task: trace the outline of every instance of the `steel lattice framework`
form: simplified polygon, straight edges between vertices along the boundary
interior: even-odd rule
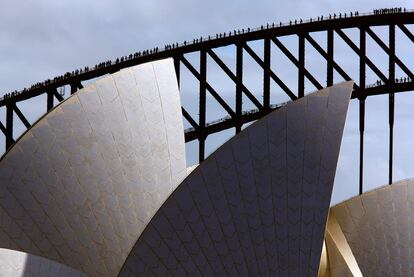
[[[257,29],[220,34],[213,38],[195,40],[191,43],[172,45],[161,51],[156,50],[122,60],[79,73],[66,76],[50,82],[45,82],[10,97],[0,99],[0,107],[6,107],[6,123],[0,122],[0,128],[5,137],[7,150],[15,141],[13,134],[13,118],[15,113],[27,129],[31,127],[23,112],[17,107],[16,103],[44,94],[47,94],[47,112],[53,108],[55,97],[59,102],[65,100],[58,92],[58,88],[66,85],[70,86],[72,94],[83,87],[82,82],[118,71],[123,68],[165,58],[174,58],[179,85],[181,68],[185,67],[197,80],[197,86],[193,89],[199,93],[199,117],[194,119],[187,111],[185,106],[181,107],[183,116],[193,127],[187,129],[185,135],[186,142],[199,140],[199,161],[205,160],[205,141],[208,135],[230,128],[235,128],[236,132],[240,132],[243,124],[256,120],[275,108],[270,102],[270,92],[271,82],[275,82],[292,101],[305,95],[305,78],[319,90],[326,86],[333,85],[335,71],[346,81],[351,80],[350,73],[345,71],[334,59],[335,46],[334,41],[334,34],[340,37],[357,56],[359,63],[359,77],[355,82],[352,98],[359,101],[360,160],[359,173],[360,195],[363,190],[363,176],[365,113],[365,99],[372,95],[389,94],[389,183],[392,183],[393,167],[394,93],[414,90],[414,75],[404,63],[403,59],[396,56],[395,37],[396,28],[400,29],[414,45],[414,36],[406,26],[414,23],[414,11],[382,14],[344,15],[303,22],[262,26]],[[233,82],[235,89],[235,109],[232,109],[207,80],[208,57],[212,59]],[[276,47],[297,67],[297,86],[291,87],[284,83],[271,68],[272,51],[270,47]],[[263,80],[262,99],[258,100],[243,82],[243,60],[246,53],[262,68]],[[322,84],[305,68],[305,45],[306,41],[326,60],[326,83]],[[366,54],[366,44],[368,36],[388,55],[388,73],[384,74]],[[208,124],[206,120],[206,97],[208,92],[227,113],[228,117],[224,120]],[[236,48],[235,62],[236,66],[235,72],[215,53],[217,48],[231,45]],[[295,34],[298,38],[298,59],[278,38]],[[378,86],[366,86],[366,70],[368,66],[381,81]],[[389,29],[387,42],[383,41],[371,28],[384,25]],[[244,113],[242,101],[244,95],[257,107],[253,112]],[[252,41],[260,41],[263,46],[263,59],[247,44]],[[343,30],[356,27],[359,31],[358,45]],[[199,68],[195,68],[184,54],[199,53]],[[311,34],[316,32],[324,32],[326,37],[326,45],[320,45]],[[396,82],[396,65],[406,74],[408,82]]]

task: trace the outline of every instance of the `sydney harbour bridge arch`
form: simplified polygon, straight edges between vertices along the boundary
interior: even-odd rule
[[[52,109],[55,103],[64,100],[57,90],[63,86],[69,86],[72,94],[82,87],[83,82],[135,65],[171,57],[174,61],[178,79],[181,86],[186,86],[180,78],[180,72],[186,69],[197,79],[196,86],[191,88],[193,92],[199,94],[199,109],[198,118],[193,117],[187,112],[188,108],[183,105],[182,110],[184,119],[189,122],[192,128],[188,128],[185,133],[186,142],[199,140],[199,162],[205,159],[205,141],[208,135],[233,127],[239,133],[243,124],[256,120],[272,110],[270,90],[272,81],[279,86],[279,93],[285,93],[292,101],[305,95],[305,80],[307,80],[318,90],[334,84],[334,75],[338,76],[336,82],[354,80],[355,82],[352,98],[360,102],[360,112],[359,121],[361,137],[360,144],[360,185],[362,193],[363,167],[364,123],[365,98],[375,95],[389,94],[389,128],[392,135],[394,119],[394,93],[414,90],[414,75],[404,61],[411,57],[400,57],[396,55],[395,29],[401,30],[414,45],[414,36],[406,25],[413,24],[413,13],[405,11],[400,13],[368,14],[340,14],[287,23],[272,23],[257,28],[231,31],[196,39],[192,41],[168,45],[164,48],[156,48],[120,58],[115,61],[100,63],[97,68],[92,67],[87,70],[77,70],[73,73],[37,84],[33,87],[9,97],[0,100],[0,107],[7,110],[6,122],[0,122],[0,126],[8,149],[16,139],[13,135],[13,115],[17,116],[28,129],[31,125],[16,104],[20,102],[43,94],[47,95],[47,110]],[[208,57],[221,68],[221,74],[228,76],[234,83],[234,103],[228,103],[221,97],[219,89],[214,89],[214,84],[210,84],[207,80]],[[263,88],[259,97],[253,94],[243,83],[243,60],[244,56],[250,56],[259,65],[263,75]],[[278,77],[277,70],[284,70],[271,68],[271,59],[278,59],[277,55],[272,56],[271,47],[278,48],[297,68],[297,83],[293,86],[289,86]],[[335,49],[334,36],[339,36],[356,55],[359,66],[357,72],[347,72],[335,60]],[[314,48],[326,62],[326,76],[314,76],[306,68],[313,66],[305,61],[306,50],[305,43]],[[372,38],[389,58],[386,71],[380,70],[375,60],[369,58],[366,52],[367,37]],[[221,121],[210,123],[206,121],[206,95],[210,95],[229,115]],[[236,67],[235,72],[215,53],[215,49],[226,46],[234,46],[237,50],[232,62]],[[298,53],[292,53],[279,39],[291,35],[298,36],[297,45]],[[243,113],[242,97],[245,97],[254,104],[254,110],[248,113]],[[386,42],[372,30],[378,26],[385,26],[388,30]],[[380,83],[366,84],[366,70],[373,71]],[[261,57],[247,44],[254,41],[260,42],[263,48]],[[392,157],[393,143],[391,135],[389,149],[390,153],[389,166],[389,183],[392,183]],[[185,55],[196,53],[199,57],[198,68],[191,64]],[[312,36],[313,32],[322,35],[326,36],[325,44],[318,43]],[[358,37],[352,37],[345,32],[349,29],[358,29]],[[396,75],[396,67],[402,70],[402,76]]]
[[[272,93],[284,94],[289,101],[296,101],[314,89],[321,90],[343,81],[354,81],[351,99],[359,104],[359,193],[363,193],[365,112],[366,99],[372,96],[384,94],[388,96],[389,139],[388,146],[388,182],[393,184],[393,158],[394,140],[393,132],[395,117],[395,93],[414,91],[414,76],[407,62],[410,57],[397,55],[396,31],[402,33],[414,44],[414,35],[410,30],[409,24],[414,24],[414,12],[400,9],[388,9],[381,12],[364,14],[360,13],[341,13],[309,19],[280,23],[265,24],[257,28],[250,28],[229,31],[131,54],[112,61],[106,61],[92,67],[87,67],[35,84],[29,88],[7,94],[0,101],[0,108],[6,110],[6,120],[0,123],[0,127],[5,139],[6,150],[10,149],[18,139],[14,134],[13,127],[18,118],[28,130],[33,124],[26,118],[24,110],[18,107],[19,103],[41,95],[46,95],[47,113],[66,98],[59,92],[61,87],[70,87],[70,94],[76,94],[90,80],[120,71],[132,67],[169,58],[173,60],[178,86],[190,90],[197,95],[197,103],[190,103],[198,107],[197,114],[189,112],[189,103],[182,101],[182,118],[191,126],[184,131],[185,142],[198,141],[198,158],[200,163],[206,159],[205,143],[208,136],[221,131],[234,128],[236,134],[242,131],[243,125],[260,119],[275,110],[284,107],[286,103],[276,103],[272,101]],[[231,100],[223,96],[219,88],[208,79],[208,68],[213,64],[220,69],[219,73],[232,81],[234,95]],[[252,59],[260,69],[262,86],[260,91],[253,92],[246,83],[245,62],[247,58]],[[297,70],[294,82],[286,82],[280,76],[281,68],[272,68],[272,62],[281,56],[289,60]],[[358,65],[355,69],[350,71],[341,65],[337,58],[341,50],[337,49],[338,40],[352,51]],[[388,56],[388,64],[380,66],[367,54],[367,39],[372,41]],[[326,76],[315,75],[310,71],[312,59],[307,59],[309,50],[318,52],[326,68]],[[211,122],[207,120],[207,98],[213,99],[227,114],[222,119]],[[217,52],[224,47],[230,47],[235,50],[231,59],[223,59]],[[283,37],[294,36],[296,40],[295,51],[283,43]],[[376,75],[376,82],[367,82],[367,70]],[[378,27],[386,29],[385,39],[373,30]],[[185,71],[194,81],[190,84],[185,83],[189,78],[182,78]],[[250,102],[250,108],[246,108],[245,102]],[[321,43],[315,36],[324,38]],[[195,60],[188,57],[197,57]]]

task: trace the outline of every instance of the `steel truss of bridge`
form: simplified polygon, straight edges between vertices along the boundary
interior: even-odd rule
[[[52,81],[41,83],[21,93],[0,99],[0,108],[6,108],[6,123],[0,122],[0,128],[5,138],[7,151],[16,141],[13,135],[14,115],[18,117],[27,129],[32,126],[22,111],[18,108],[17,103],[40,95],[47,95],[47,111],[51,110],[55,104],[65,99],[57,90],[63,86],[70,86],[72,94],[83,87],[83,82],[135,65],[166,58],[173,58],[179,84],[184,81],[179,78],[183,67],[195,77],[198,85],[193,89],[199,93],[199,118],[192,117],[186,107],[182,106],[182,115],[192,127],[185,131],[185,141],[199,140],[199,162],[205,159],[205,142],[208,135],[235,127],[236,133],[240,132],[243,124],[257,120],[278,106],[270,104],[270,92],[271,82],[276,83],[283,92],[292,100],[305,96],[305,79],[319,90],[334,83],[334,71],[346,81],[356,78],[352,95],[359,103],[359,130],[360,134],[359,169],[359,192],[363,192],[364,137],[365,121],[365,99],[372,95],[389,94],[389,184],[393,182],[393,151],[394,93],[414,90],[414,75],[404,62],[404,57],[396,56],[396,28],[400,29],[414,45],[414,36],[407,26],[414,23],[414,12],[407,11],[398,13],[351,15],[327,19],[310,20],[297,24],[296,23],[269,25],[253,30],[232,32],[212,38],[196,40],[190,43],[169,47],[161,51],[146,52],[142,55],[135,55],[129,58],[75,74],[70,74]],[[221,68],[221,73],[230,78],[234,84],[235,98],[234,109],[230,107],[220,94],[207,80],[207,68],[209,58]],[[297,69],[297,84],[294,88],[286,84],[271,68],[272,47],[277,47],[284,56],[288,58]],[[260,100],[249,90],[243,81],[243,61],[245,56],[249,56],[261,67],[263,78],[263,86]],[[356,54],[359,63],[358,74],[355,78],[335,61],[335,54],[334,34],[340,37],[347,46]],[[305,42],[310,44],[326,61],[326,83],[319,83],[317,76],[312,75],[305,65]],[[367,55],[366,38],[371,38],[384,52],[388,57],[387,74],[383,73]],[[206,97],[209,93],[228,114],[225,119],[210,123],[206,122]],[[236,53],[234,59],[235,73],[217,54],[215,49],[231,45],[235,47]],[[281,42],[280,37],[294,35],[298,37],[297,53],[293,53]],[[366,72],[367,66],[379,79],[378,85],[370,86],[366,85]],[[387,42],[383,41],[372,29],[378,26],[388,27]],[[253,41],[262,42],[263,52],[263,59],[247,44]],[[243,112],[242,96],[247,97],[256,108],[250,112]],[[324,32],[326,37],[326,45],[319,44],[311,35],[316,32]],[[199,56],[199,68],[194,66],[185,55],[196,52]],[[358,44],[344,30],[357,27],[359,33]],[[404,82],[397,81],[403,76],[396,76],[396,65],[405,73]]]

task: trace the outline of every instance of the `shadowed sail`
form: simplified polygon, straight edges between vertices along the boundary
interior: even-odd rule
[[[188,274],[192,276],[207,275],[241,275],[245,276],[266,275],[270,273],[291,274],[295,276],[317,276],[328,211],[345,120],[353,82],[346,82],[311,94],[271,113],[247,128],[224,144],[196,168],[190,174],[168,199],[153,218],[137,242],[121,272],[121,276],[149,275],[164,276],[169,274],[182,276]]]

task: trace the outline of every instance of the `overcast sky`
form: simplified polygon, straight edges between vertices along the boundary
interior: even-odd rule
[[[86,1],[82,0],[48,0],[0,0],[0,96],[9,91],[15,90],[74,69],[145,49],[194,38],[231,30],[259,26],[268,22],[286,22],[292,19],[315,17],[332,13],[355,11],[370,12],[375,8],[398,7],[414,8],[414,1],[387,1],[383,0],[367,1],[317,1],[276,1],[272,0],[258,1],[239,0],[235,1],[164,0],[160,1],[126,0],[111,1],[105,0]],[[387,183],[387,143],[388,139],[387,96],[371,98],[367,102],[366,171],[365,176],[366,190]],[[357,104],[354,100],[350,107],[335,185],[334,203],[357,193],[358,187],[358,145]],[[413,164],[412,135],[410,131],[414,117],[413,108],[414,99],[411,93],[405,93],[397,96],[395,167],[394,180],[414,176]],[[32,122],[45,111],[45,99],[39,99],[19,106],[28,114]],[[246,82],[250,82],[253,90],[255,86],[262,87],[260,73],[253,64],[246,69],[247,75]],[[223,87],[229,86],[220,76],[219,69],[212,67],[208,71],[211,82]],[[386,68],[386,56],[374,47],[370,53],[380,69]],[[216,136],[211,140],[210,151],[225,139],[232,135],[232,130]],[[319,63],[315,60],[312,70],[317,74],[321,74],[320,82],[325,83],[324,66],[322,58]],[[399,48],[401,55],[414,55],[414,44],[404,41],[404,45]],[[351,62],[345,48],[343,53],[336,53],[338,59],[352,71]],[[231,63],[232,48],[219,50],[220,55]],[[295,81],[287,67],[280,74],[287,83]],[[208,119],[217,119],[223,115],[212,106]],[[195,148],[193,144],[188,147],[190,164],[195,162],[195,155],[191,154]],[[183,90],[183,104],[191,103],[189,93]],[[281,102],[287,98],[275,95],[272,102]],[[0,109],[0,120],[4,123],[5,111]],[[287,46],[295,47],[294,42],[286,40]],[[17,125],[16,134],[21,133],[24,129]],[[192,114],[197,115],[196,106],[192,106]],[[383,30],[377,29],[378,35],[383,36]],[[312,51],[310,55],[307,60],[313,61]],[[375,77],[366,76],[374,83]],[[414,70],[413,62],[409,62],[410,68]],[[311,91],[312,87],[308,85],[306,91]],[[0,147],[4,148],[3,140]]]

